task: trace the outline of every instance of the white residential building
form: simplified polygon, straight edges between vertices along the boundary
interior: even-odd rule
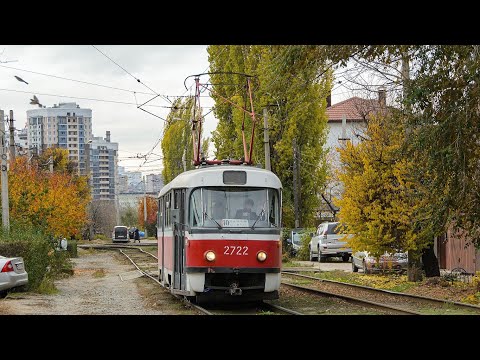
[[[118,193],[118,143],[110,141],[110,131],[106,131],[106,138],[99,137],[95,137],[90,141],[88,142],[89,154],[87,168],[89,168],[93,200],[117,200],[116,196]]]
[[[57,147],[69,150],[69,159],[77,163],[80,174],[85,174],[85,157],[84,155],[85,143],[92,139],[92,109],[81,109],[75,102],[71,103],[60,103],[52,107],[35,109],[27,111],[28,148],[32,148],[36,147],[39,152],[49,147]]]

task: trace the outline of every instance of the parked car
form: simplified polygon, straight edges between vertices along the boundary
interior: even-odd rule
[[[408,257],[407,253],[398,252],[391,254],[386,253],[379,258],[378,260],[367,252],[363,251],[364,252],[357,252],[352,255],[352,271],[357,273],[359,269],[363,269],[363,272],[366,274],[385,271],[402,272],[406,271],[408,266]]]
[[[24,262],[22,257],[12,257],[8,258],[6,257],[0,256],[0,292],[12,288],[22,286],[28,284],[28,274],[25,269]]]
[[[309,244],[310,261],[318,260],[320,262],[324,262],[329,257],[341,257],[344,262],[348,262],[352,254],[352,250],[348,246],[346,242],[341,240],[345,235],[340,230],[340,222],[324,222],[317,227],[316,233],[312,238]]]
[[[307,230],[302,228],[292,229],[289,238],[287,239],[287,243],[290,244],[291,248],[291,254],[292,256],[296,256],[299,251],[301,247],[301,236],[307,232]],[[310,235],[311,237],[315,234],[311,233]]]
[[[128,234],[128,230],[126,226],[115,226],[112,235],[112,241],[115,242],[119,241],[124,242],[129,242]]]

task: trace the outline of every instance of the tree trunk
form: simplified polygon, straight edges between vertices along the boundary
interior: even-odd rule
[[[417,282],[422,280],[422,272],[419,252],[415,251],[409,251],[408,256],[408,270],[407,268],[408,281],[413,282]]]
[[[438,261],[434,251],[433,242],[429,247],[424,249],[422,255],[422,261],[424,266],[425,274],[426,277],[439,277],[440,275],[440,271]]]

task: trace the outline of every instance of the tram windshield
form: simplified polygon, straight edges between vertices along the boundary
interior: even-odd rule
[[[213,187],[207,188],[198,188],[193,191],[190,198],[190,223],[192,227],[241,228],[266,228],[279,227],[280,215],[280,204],[278,190],[267,188]]]

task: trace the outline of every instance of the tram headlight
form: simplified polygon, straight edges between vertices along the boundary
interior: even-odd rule
[[[264,262],[266,260],[267,256],[266,252],[262,251],[259,251],[257,254],[257,260],[261,262]]]
[[[207,251],[205,254],[205,259],[210,262],[214,261],[216,257],[215,253],[212,251]]]

